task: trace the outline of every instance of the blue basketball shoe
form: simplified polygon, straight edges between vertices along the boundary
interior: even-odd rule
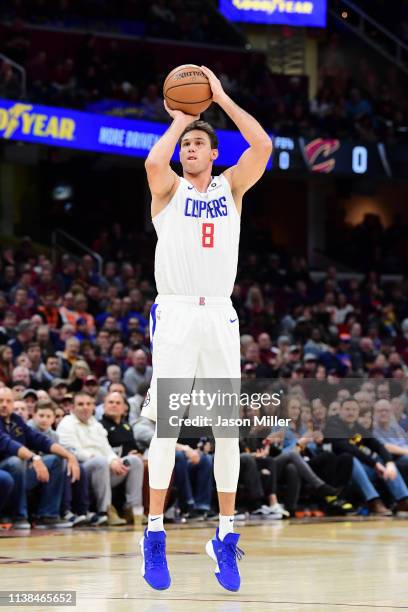
[[[215,575],[221,586],[230,591],[239,591],[241,579],[237,564],[237,560],[242,560],[244,553],[237,545],[240,535],[235,533],[228,533],[223,540],[219,540],[219,529],[217,528],[215,536],[212,540],[208,541],[206,545],[206,552],[216,563]]]
[[[152,532],[145,529],[144,534],[140,541],[140,545],[143,563],[141,571],[142,575],[148,584],[153,588],[159,590],[163,590],[168,589],[171,583],[171,579],[167,565],[166,554],[166,535],[165,531]]]

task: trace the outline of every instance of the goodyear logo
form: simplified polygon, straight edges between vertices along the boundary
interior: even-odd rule
[[[0,136],[6,139],[11,139],[18,130],[20,135],[35,136],[42,138],[52,138],[64,141],[73,141],[75,137],[75,130],[76,124],[73,119],[66,117],[60,117],[55,115],[33,112],[33,105],[21,103],[16,103],[8,109],[0,108]]]
[[[283,13],[306,14],[313,14],[314,5],[312,1],[290,0],[232,0],[233,5],[240,10],[248,10],[261,11],[270,14],[277,12]]]

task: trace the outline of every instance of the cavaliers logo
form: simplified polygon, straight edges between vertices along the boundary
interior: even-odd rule
[[[304,150],[305,158],[310,168],[313,172],[324,173],[329,173],[333,171],[336,163],[335,159],[331,157],[340,147],[340,141],[336,139],[329,139],[317,138],[305,145]]]

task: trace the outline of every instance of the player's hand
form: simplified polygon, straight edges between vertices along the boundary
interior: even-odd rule
[[[214,102],[219,103],[226,95],[226,94],[219,79],[216,76],[210,69],[204,66],[200,66],[201,69],[207,77],[211,88]]]
[[[192,115],[184,113],[183,111],[170,109],[166,102],[166,100],[164,100],[164,106],[166,110],[172,119],[174,120],[178,119],[179,120],[183,120],[186,124],[187,125],[192,122],[199,119],[201,115]]]

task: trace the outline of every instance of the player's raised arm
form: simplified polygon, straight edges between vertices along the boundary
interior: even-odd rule
[[[218,103],[235,124],[243,136],[250,146],[242,155],[236,165],[223,172],[230,184],[235,197],[241,198],[246,191],[258,181],[263,174],[272,151],[272,141],[268,135],[256,119],[237,105],[225,92],[222,87],[221,83],[211,70],[203,66],[200,67],[207,76],[209,80],[213,95],[213,101]]]
[[[152,215],[157,214],[168,203],[176,188],[179,180],[178,176],[172,169],[170,165],[171,158],[178,141],[183,131],[187,125],[199,117],[186,114],[180,111],[174,111],[168,108],[165,103],[166,108],[173,120],[169,128],[156,144],[152,148],[145,162],[148,181],[152,196]]]

